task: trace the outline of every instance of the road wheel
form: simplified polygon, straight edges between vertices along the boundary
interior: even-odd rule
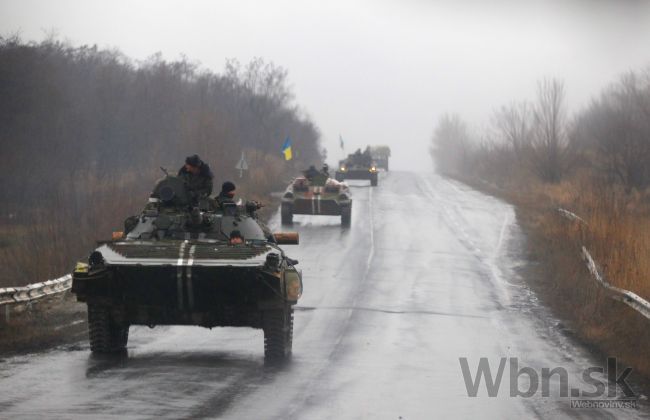
[[[351,206],[347,206],[342,208],[341,213],[341,225],[345,227],[349,227],[351,224]]]
[[[291,225],[293,222],[293,218],[292,207],[290,203],[282,203],[281,208],[281,223],[284,225]]]
[[[290,357],[292,349],[293,323],[293,310],[290,306],[282,309],[264,311],[263,318],[264,343],[265,359],[268,362],[276,362],[285,360]]]
[[[88,310],[89,338],[91,351],[97,353],[109,353],[121,351],[125,349],[128,341],[129,326],[122,326],[117,324],[112,317],[109,308],[105,306],[88,303]]]
[[[378,184],[378,176],[375,172],[371,178],[371,186],[377,186]]]

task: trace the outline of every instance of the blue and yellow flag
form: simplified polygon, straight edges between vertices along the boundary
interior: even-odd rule
[[[282,147],[282,152],[284,155],[286,161],[288,161],[292,159],[292,151],[291,140],[289,136],[288,135]]]

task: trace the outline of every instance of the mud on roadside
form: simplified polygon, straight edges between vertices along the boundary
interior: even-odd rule
[[[7,306],[0,306],[0,356],[9,356],[15,354],[38,351],[53,347],[78,341],[87,336],[87,314],[86,305],[76,301],[74,296],[68,290],[67,292],[37,300],[27,304],[14,304]]]

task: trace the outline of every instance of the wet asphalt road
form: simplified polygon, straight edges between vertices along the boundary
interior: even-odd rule
[[[86,341],[43,353],[9,358],[0,362],[0,418],[102,418],[139,419],[162,418],[309,419],[554,418],[648,418],[647,409],[571,409],[569,398],[558,396],[559,386],[557,376],[550,380],[551,397],[542,397],[541,389],[532,398],[511,398],[507,366],[497,398],[489,398],[483,382],[476,397],[468,397],[458,358],[466,356],[473,376],[480,357],[488,358],[495,373],[501,357],[518,357],[519,365],[536,369],[562,367],[569,372],[569,387],[590,391],[594,388],[582,380],[583,369],[603,364],[564,336],[553,319],[524,284],[522,250],[524,239],[516,224],[513,209],[502,202],[432,174],[394,172],[383,174],[378,187],[372,188],[365,182],[353,182],[353,218],[350,230],[341,229],[338,218],[297,216],[294,228],[301,233],[301,245],[285,248],[303,270],[305,289],[295,316],[294,356],[286,366],[265,367],[261,331],[229,328],[209,330],[196,327],[132,327],[127,356],[108,358],[92,358]],[[520,389],[528,388],[522,377]]]

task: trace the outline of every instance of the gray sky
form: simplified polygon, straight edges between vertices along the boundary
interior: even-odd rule
[[[264,1],[80,0],[0,0],[0,33],[7,35],[19,30],[24,40],[41,40],[51,30],[75,44],[96,44],[101,47],[116,47],[132,58],[143,59],[160,50],[167,59],[178,58],[182,53],[216,71],[222,71],[226,58],[236,58],[245,63],[258,55],[288,69],[297,101],[319,126],[332,161],[341,157],[337,136],[342,133],[347,151],[370,144],[390,144],[395,168],[424,170],[432,167],[427,150],[435,122],[443,112],[457,112],[476,125],[485,124],[492,110],[501,104],[533,97],[536,81],[546,75],[565,79],[570,110],[578,110],[622,72],[650,65],[650,1],[615,0],[492,0],[312,1]]]

